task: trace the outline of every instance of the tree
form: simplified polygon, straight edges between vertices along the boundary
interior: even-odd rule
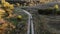
[[[5,8],[6,13],[10,15],[7,17],[11,17],[12,16],[13,8],[14,10],[14,5],[9,3],[4,0],[1,0],[1,4],[3,8],[4,10]]]

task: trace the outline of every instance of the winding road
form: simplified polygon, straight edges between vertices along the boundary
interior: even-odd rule
[[[23,10],[28,16],[29,17],[28,20],[28,29],[27,34],[34,34],[34,28],[33,23],[32,16],[28,11],[24,10]],[[31,27],[31,31],[30,29]]]

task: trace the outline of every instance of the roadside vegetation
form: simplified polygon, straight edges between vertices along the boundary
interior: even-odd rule
[[[27,20],[28,20],[28,16],[21,10],[19,8],[17,8],[20,5],[17,3],[17,7],[14,7],[14,5],[7,2],[5,0],[1,0],[1,4],[0,4],[0,34],[27,34]],[[17,8],[16,10],[15,8]],[[19,9],[19,10],[18,9]]]

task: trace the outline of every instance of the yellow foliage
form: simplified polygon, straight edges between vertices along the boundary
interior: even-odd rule
[[[59,6],[57,4],[53,7],[56,9],[59,9]]]
[[[9,7],[9,9],[14,9],[14,5],[12,3]]]
[[[16,28],[11,22],[10,25],[12,28]]]
[[[9,23],[3,23],[1,27],[0,26],[1,29],[5,29],[9,24],[11,26],[9,27],[15,28],[15,26],[13,24]]]
[[[20,15],[18,15],[17,18],[21,19],[23,17]]]
[[[33,6],[32,2],[31,4],[28,5]]]
[[[2,9],[0,9],[0,15],[1,15],[5,13],[6,12]],[[0,16],[0,17],[1,17],[2,16]]]
[[[3,4],[1,4],[4,9],[6,10],[10,17],[12,14],[12,12],[14,8],[14,5],[9,3],[4,0],[1,0],[1,3]]]
[[[6,1],[5,0],[1,0],[1,2],[3,5]]]
[[[2,7],[1,3],[0,6],[1,7]]]
[[[9,24],[5,23],[1,26],[5,27],[8,26],[8,25]]]
[[[8,25],[9,24],[6,23],[2,24],[1,28],[0,26],[1,29],[5,29]]]
[[[9,7],[11,5],[7,2],[5,2],[3,6],[5,7]]]
[[[7,8],[11,9],[14,9],[14,5],[9,3],[4,0],[1,1],[1,2],[3,6],[3,7],[9,9]]]
[[[17,3],[16,2],[17,6],[21,6],[19,5],[21,4]]]

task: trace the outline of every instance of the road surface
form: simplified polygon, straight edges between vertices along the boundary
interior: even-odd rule
[[[28,29],[27,34],[31,34],[29,33],[34,34],[34,29],[33,24],[32,15],[27,11],[23,10],[28,16],[29,17],[28,20]],[[30,26],[31,26],[32,27],[30,27]],[[31,28],[31,31],[30,29]]]

